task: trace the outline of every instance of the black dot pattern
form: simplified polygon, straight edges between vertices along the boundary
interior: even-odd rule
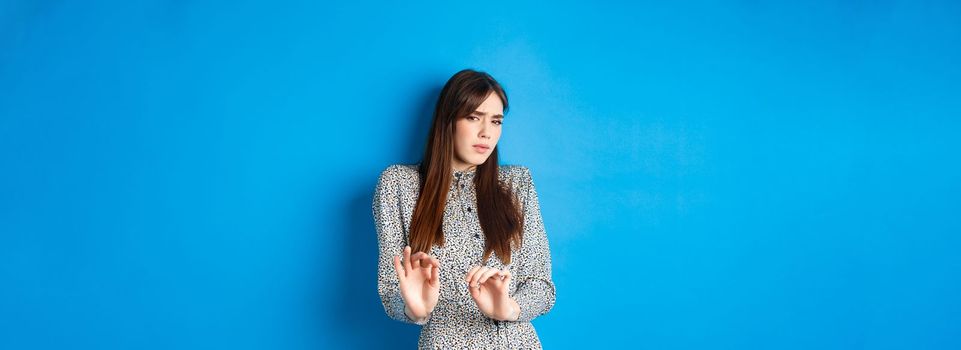
[[[531,320],[548,312],[555,304],[555,287],[552,280],[550,250],[531,173],[527,167],[512,165],[499,166],[499,179],[518,197],[524,216],[524,229],[521,247],[512,250],[512,264],[504,264],[494,253],[485,265],[483,259],[484,237],[476,213],[476,194],[473,182],[474,170],[454,171],[444,215],[443,227],[446,243],[443,247],[433,246],[431,253],[440,260],[441,268],[439,272],[441,286],[438,304],[422,326],[418,343],[419,349],[478,348],[541,348],[541,344]],[[408,323],[416,323],[404,313],[404,302],[399,290],[399,284],[392,260],[394,255],[401,255],[408,242],[410,223],[419,193],[419,177],[416,164],[393,164],[381,172],[375,189],[372,208],[379,244],[378,291],[387,315],[393,319]],[[470,268],[478,265],[510,270],[513,276],[509,288],[511,296],[521,307],[520,318],[515,321],[499,321],[487,317],[480,312],[470,295],[464,278]]]

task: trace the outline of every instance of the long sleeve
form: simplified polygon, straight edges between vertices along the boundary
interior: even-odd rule
[[[402,169],[396,165],[391,165],[380,174],[373,198],[372,209],[378,240],[379,251],[378,268],[378,292],[387,315],[392,319],[402,322],[423,325],[427,320],[416,322],[408,317],[405,311],[405,304],[399,289],[399,281],[393,263],[393,256],[401,255],[407,241],[403,226],[400,196],[400,182],[403,176]]]
[[[555,303],[555,287],[552,277],[551,255],[537,196],[530,170],[524,166],[522,173],[524,186],[520,188],[523,192],[524,229],[522,245],[517,269],[514,273],[515,282],[517,286],[513,297],[520,306],[520,315],[517,321],[529,321],[549,311]]]

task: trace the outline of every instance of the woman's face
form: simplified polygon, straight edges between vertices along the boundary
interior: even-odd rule
[[[458,120],[455,125],[454,152],[453,166],[455,170],[465,170],[484,163],[488,158],[496,145],[500,137],[503,118],[503,104],[499,97],[496,93],[491,93],[479,107],[471,114]]]

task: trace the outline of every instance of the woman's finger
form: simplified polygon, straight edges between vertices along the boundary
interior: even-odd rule
[[[474,274],[482,267],[480,266],[473,266],[468,272],[465,278],[465,282],[467,282],[470,286],[471,279]]]
[[[411,256],[411,250],[410,246],[406,246],[403,251],[404,257],[404,259],[403,259],[405,271],[411,271],[412,268],[410,260]]]
[[[497,288],[501,288],[509,284],[511,275],[508,269],[505,268],[504,270],[500,270],[495,274],[489,277],[489,281]]]
[[[469,280],[469,285],[474,288],[479,288],[479,280],[481,276],[491,269],[488,267],[481,267],[479,270],[474,273],[470,281]]]
[[[424,268],[426,268],[430,267],[434,265],[433,257],[430,255],[426,253],[419,253],[421,254],[417,260],[421,261],[420,262],[420,266]]]
[[[393,258],[394,265],[395,271],[397,275],[399,280],[403,280],[406,276],[406,272],[403,267],[403,266],[400,261],[400,257],[396,255]]]
[[[471,288],[473,287],[469,288],[469,292],[473,300],[474,299],[476,303],[476,301],[480,296],[480,292],[479,288]]]
[[[419,252],[411,258],[416,263],[418,267],[422,268],[439,267],[439,262],[437,262],[435,258],[428,254],[423,252]]]
[[[413,269],[419,269],[423,267],[421,261],[426,254],[422,252],[418,252],[412,255],[411,256],[411,265]]]
[[[478,278],[478,284],[483,284],[492,276],[496,275],[500,273],[500,271],[496,269],[490,269],[486,271]]]
[[[468,284],[470,288],[475,288],[477,287],[476,283],[479,276],[481,274],[485,271],[486,267],[482,266],[478,266],[473,272],[468,280]]]
[[[431,275],[430,284],[432,286],[436,286],[439,280],[439,267],[431,267],[431,271],[432,271]]]

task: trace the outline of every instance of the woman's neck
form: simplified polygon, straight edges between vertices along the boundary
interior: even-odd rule
[[[465,163],[454,162],[456,163],[452,164],[453,171],[459,172],[463,172],[475,169],[476,165]]]

